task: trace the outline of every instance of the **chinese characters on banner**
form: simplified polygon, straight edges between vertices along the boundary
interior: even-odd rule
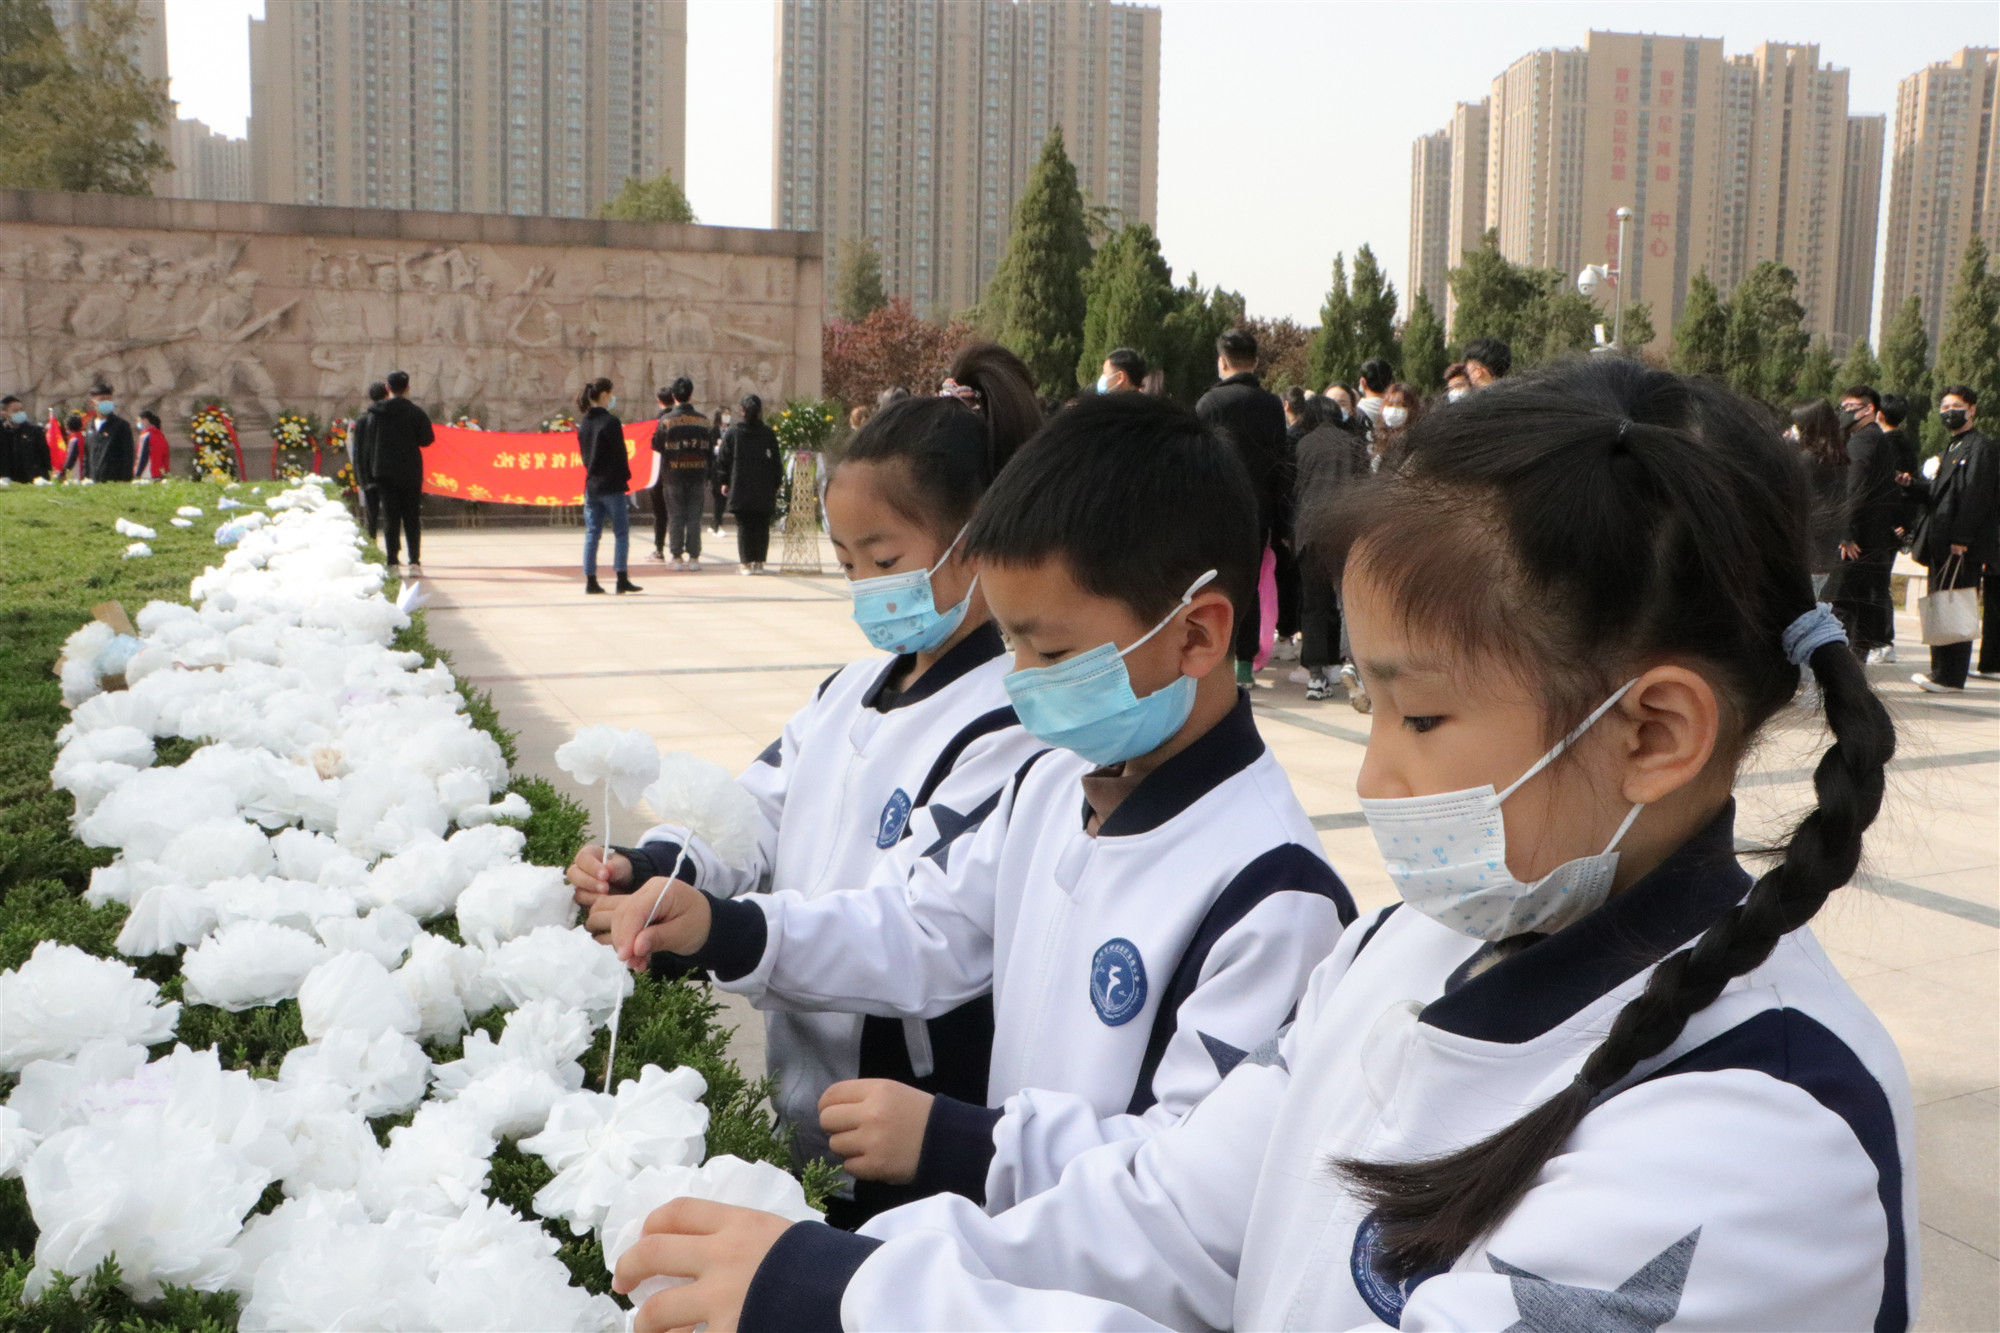
[[[575,433],[490,432],[436,425],[434,443],[424,450],[425,493],[481,502],[523,505],[572,506],[583,503],[585,474]],[[648,420],[624,425],[625,448],[632,467],[631,492],[646,488],[653,471],[647,458],[655,422]]]

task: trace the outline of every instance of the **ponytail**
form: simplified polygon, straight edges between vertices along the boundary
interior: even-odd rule
[[[609,378],[600,377],[594,380],[587,382],[579,394],[577,401],[577,408],[580,416],[587,413],[593,405],[595,399],[611,391],[615,385]]]
[[[1404,615],[1539,664],[1555,692],[1551,730],[1612,675],[1670,656],[1697,662],[1741,725],[1738,753],[1796,690],[1799,676],[1780,644],[1786,628],[1813,605],[1804,558],[1807,499],[1789,449],[1756,408],[1711,385],[1620,362],[1583,362],[1495,386],[1411,429],[1403,468],[1319,516],[1330,550],[1365,542],[1370,576],[1399,589]],[[1730,981],[1762,966],[1782,938],[1804,926],[1857,869],[1865,832],[1881,810],[1895,727],[1846,643],[1817,646],[1806,659],[1818,683],[1833,741],[1813,773],[1818,806],[1800,821],[1774,867],[1690,946],[1663,959],[1565,1089],[1487,1139],[1443,1156],[1410,1162],[1333,1161],[1334,1172],[1378,1221],[1380,1272],[1398,1282],[1448,1266],[1514,1209],[1595,1104],[1672,1045]],[[1478,586],[1437,566],[1436,549],[1483,551]]]

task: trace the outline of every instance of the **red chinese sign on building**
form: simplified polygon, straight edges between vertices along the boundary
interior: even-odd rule
[[[490,432],[437,425],[433,444],[424,450],[425,493],[480,502],[548,506],[581,505],[584,497],[585,472],[575,433]],[[650,450],[654,422],[650,420],[624,425],[626,452],[632,466],[631,492],[644,488],[650,480],[651,467],[640,462]]]

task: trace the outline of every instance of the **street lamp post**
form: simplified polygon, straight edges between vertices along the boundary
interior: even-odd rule
[[[1586,265],[1577,278],[1577,288],[1586,298],[1594,298],[1599,286],[1608,281],[1615,283],[1613,328],[1610,342],[1604,343],[1602,325],[1598,325],[1599,352],[1616,352],[1622,350],[1622,322],[1624,302],[1623,277],[1629,258],[1630,225],[1634,217],[1633,209],[1621,207],[1614,213],[1619,226],[1618,259],[1615,267],[1599,264]]]

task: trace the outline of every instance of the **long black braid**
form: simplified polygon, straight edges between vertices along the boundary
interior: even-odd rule
[[[1551,734],[1565,732],[1611,679],[1665,659],[1693,660],[1713,680],[1737,730],[1736,755],[1796,689],[1799,675],[1780,649],[1782,631],[1813,602],[1805,558],[1809,494],[1802,471],[1763,411],[1715,386],[1620,362],[1578,362],[1476,394],[1412,430],[1401,471],[1318,518],[1336,550],[1364,544],[1371,575],[1396,589],[1406,618],[1454,636],[1461,647],[1502,651],[1552,683]],[[1449,1264],[1515,1207],[1598,1098],[1670,1046],[1731,980],[1760,967],[1783,937],[1805,925],[1857,869],[1864,833],[1881,808],[1895,729],[1850,649],[1836,642],[1810,655],[1833,741],[1814,771],[1817,807],[1800,821],[1777,863],[1692,945],[1663,959],[1567,1088],[1512,1124],[1470,1147],[1433,1159],[1396,1163],[1341,1161],[1334,1166],[1379,1220],[1381,1271],[1399,1281]]]

